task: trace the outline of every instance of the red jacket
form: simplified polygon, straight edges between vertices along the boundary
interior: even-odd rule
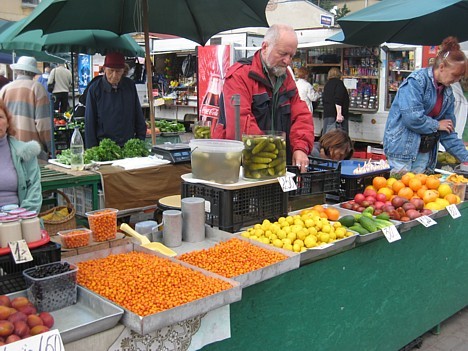
[[[227,72],[220,101],[220,113],[218,123],[214,129],[212,137],[223,139],[235,139],[235,112],[231,102],[231,97],[235,94],[240,94],[240,128],[241,134],[259,134],[263,130],[285,131],[289,148],[288,162],[290,162],[292,153],[298,149],[308,154],[312,151],[314,140],[314,129],[312,116],[305,102],[300,99],[295,82],[288,70],[286,80],[280,88],[278,101],[275,111],[273,126],[271,114],[272,104],[272,87],[268,78],[263,71],[259,49],[252,58],[241,60],[230,67]]]

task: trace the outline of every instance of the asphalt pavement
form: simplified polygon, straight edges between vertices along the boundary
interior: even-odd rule
[[[437,335],[432,332],[428,332],[422,336],[422,345],[420,348],[414,347],[413,350],[426,351],[468,351],[468,307],[466,307],[441,323],[440,333]]]

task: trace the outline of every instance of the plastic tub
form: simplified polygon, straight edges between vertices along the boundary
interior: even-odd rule
[[[27,288],[26,292],[29,300],[37,307],[38,312],[45,311],[50,312],[75,304],[77,300],[77,276],[78,268],[66,262],[55,262],[27,269],[22,272],[24,276]],[[46,272],[44,277],[37,277],[38,270],[42,273]],[[48,274],[55,271],[60,272],[56,274]],[[68,271],[62,271],[68,268]]]
[[[191,151],[191,163],[193,178],[210,181],[223,184],[229,184],[238,182],[242,153],[244,146],[242,142],[238,141],[218,139],[192,139],[189,144]]]
[[[271,179],[286,175],[286,149],[285,132],[265,132],[264,134],[256,135],[247,134],[242,136],[242,139],[245,146],[243,153],[243,158],[244,178],[251,179]]]
[[[115,239],[117,231],[117,214],[118,210],[111,208],[106,208],[104,209],[88,212],[86,214],[90,228],[92,232],[93,238],[94,241],[99,242]]]
[[[58,234],[61,240],[62,245],[64,249],[70,249],[89,245],[90,237],[92,232],[88,229],[84,228],[75,229],[63,231],[59,231]]]

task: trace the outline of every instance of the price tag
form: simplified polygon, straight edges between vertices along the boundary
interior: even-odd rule
[[[424,216],[418,217],[416,220],[422,224],[423,226],[428,227],[432,226],[433,225],[437,224],[437,222],[431,218],[425,215]]]
[[[17,341],[13,343],[2,346],[1,351],[15,351],[19,350],[38,351],[65,351],[65,350],[61,336],[58,330],[54,329],[45,333],[33,336]]]
[[[449,213],[453,219],[455,219],[461,217],[461,215],[458,209],[455,204],[452,204],[446,207],[446,208]]]
[[[9,244],[14,260],[16,264],[32,261],[34,259],[33,258],[25,240],[18,240],[20,241],[9,242]]]
[[[277,178],[284,193],[285,192],[291,191],[297,189],[297,186],[293,178],[287,175],[286,176],[280,177]]]
[[[382,228],[382,231],[387,239],[389,243],[392,243],[393,242],[401,239],[401,237],[397,229],[393,224],[392,226],[390,226]]]

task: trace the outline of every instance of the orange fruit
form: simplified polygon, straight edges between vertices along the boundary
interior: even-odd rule
[[[408,185],[413,191],[417,192],[422,186],[421,180],[415,176],[409,180],[409,184]]]
[[[428,190],[426,186],[424,185],[422,185],[420,189],[417,191],[417,195],[421,198],[423,198],[424,194],[426,191],[427,190]]]
[[[321,212],[320,212],[319,216],[322,218],[328,218],[327,214],[326,214],[325,210]]]
[[[335,221],[339,219],[340,213],[338,209],[331,207],[327,207],[325,210],[325,212],[329,220],[331,220]]]
[[[451,194],[447,194],[444,198],[446,200],[451,204],[457,204],[461,202],[461,200],[459,196],[452,193]]]
[[[403,197],[409,200],[413,197],[414,193],[412,189],[408,187],[404,187],[398,192],[398,196]]]
[[[410,179],[414,178],[415,177],[414,173],[410,172],[407,172],[409,173],[404,174],[401,179],[401,181],[406,185],[404,186],[409,186],[409,183]]]
[[[433,176],[428,176],[426,180],[426,184],[425,184],[428,189],[438,189],[438,188],[440,185],[440,180],[437,178]]]
[[[396,180],[392,185],[392,189],[395,194],[398,194],[399,191],[405,187],[405,184],[400,180]]]
[[[430,190],[426,190],[422,198],[426,204],[430,202],[434,202],[439,196],[439,195],[438,191],[429,189]]]
[[[365,191],[367,189],[371,189],[377,191],[377,190],[373,185],[369,185],[365,187]]]
[[[386,186],[387,184],[387,179],[381,176],[378,176],[373,178],[372,184],[375,189],[378,190]]]
[[[394,193],[393,190],[387,187],[383,187],[378,190],[378,193],[381,193],[385,195],[387,200],[390,201]]]
[[[312,207],[312,209],[317,211],[320,212],[324,212],[325,209],[324,208],[322,205],[316,205]]]
[[[420,180],[422,185],[424,185],[426,183],[427,175],[422,173],[419,173],[414,176]]]

